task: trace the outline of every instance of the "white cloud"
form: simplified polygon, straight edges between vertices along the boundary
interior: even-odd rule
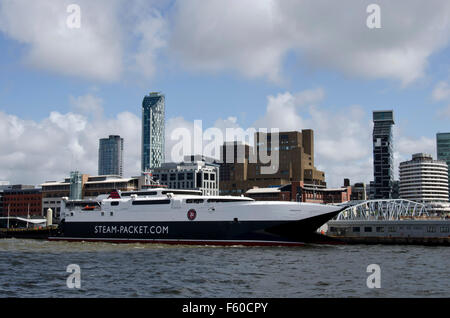
[[[215,121],[213,127],[207,127],[203,125],[203,121],[199,120],[192,122],[187,121],[182,117],[169,118],[166,122],[166,135],[165,150],[166,162],[177,162],[182,161],[185,155],[200,154],[220,160],[220,147],[224,141],[231,140],[226,132],[226,128],[233,128],[238,129],[242,127],[237,122],[237,117],[229,117],[225,119],[219,118]],[[183,142],[187,142],[182,146]]]
[[[47,0],[34,1],[18,0],[3,0],[0,4],[0,30],[13,39],[25,44],[27,48],[25,63],[35,68],[52,71],[61,74],[73,76],[79,76],[107,81],[117,80],[122,72],[122,64],[121,29],[116,18],[118,6],[118,1],[91,1],[81,0],[76,2],[81,8],[81,28],[69,28],[66,23],[69,14],[66,7],[74,1],[65,0],[61,1]]]
[[[103,113],[103,101],[102,99],[91,94],[87,94],[85,95],[76,97],[72,96],[69,96],[69,100],[75,112],[81,113],[87,115],[93,114],[96,117],[100,117]]]
[[[422,136],[418,139],[414,139],[410,137],[401,137],[399,136],[396,148],[397,152],[403,156],[398,159],[403,159],[410,160],[412,154],[417,153],[426,153],[430,154],[434,157],[436,157],[436,143],[435,139],[429,138]]]
[[[62,114],[58,112],[51,112],[48,117],[39,122],[27,120],[0,112],[0,163],[0,179],[18,183],[29,183],[36,184],[49,180],[59,180],[67,176],[73,168],[92,175],[97,174],[98,154],[98,140],[112,134],[117,134],[124,138],[125,153],[124,158],[124,176],[138,175],[140,171],[141,137],[141,119],[132,113],[122,112],[114,118],[103,117],[99,120],[75,113]],[[315,164],[318,169],[325,171],[327,183],[331,187],[341,186],[344,178],[350,178],[351,182],[369,182],[373,179],[372,156],[372,124],[368,114],[359,106],[351,106],[332,111],[320,107],[326,93],[320,88],[294,93],[287,92],[273,96],[268,95],[266,113],[251,126],[257,129],[262,128],[278,128],[282,131],[291,130],[313,129],[315,141]],[[394,129],[395,169],[398,177],[398,164],[402,161],[410,159],[413,153],[426,152],[435,155],[435,143],[433,139],[424,136],[416,138],[400,135],[400,126]],[[171,139],[172,133],[181,127],[184,136],[190,136],[190,148],[184,150],[184,155],[196,153],[193,146],[194,134],[194,123],[179,117],[166,119],[166,161],[180,161],[183,154],[176,157],[172,156],[173,147],[180,141]],[[237,117],[230,117],[225,119],[217,118],[213,127],[201,127],[203,133],[212,128],[223,133],[226,128],[249,128],[241,126]],[[85,108],[81,104],[84,100],[89,106],[92,98],[101,104],[101,99],[91,94],[72,98],[79,102],[80,109]],[[211,142],[202,139],[203,148]]]
[[[133,33],[138,40],[136,49],[130,52],[132,56],[132,59],[130,68],[131,70],[140,74],[147,78],[153,77],[155,75],[157,68],[157,59],[159,51],[166,47],[167,27],[167,22],[158,10],[153,9],[146,14],[140,13],[136,13],[137,19],[133,28]]]
[[[3,137],[0,141],[0,179],[10,181],[14,183],[39,184],[47,180],[61,180],[69,175],[70,171],[76,169],[88,174],[96,175],[98,164],[98,140],[112,134],[121,136],[124,140],[124,176],[140,175],[141,164],[141,118],[129,112],[121,112],[114,118],[94,118],[71,112],[65,114],[55,111],[50,113],[48,117],[39,122],[27,120],[0,112],[0,133]],[[171,158],[172,147],[179,141],[170,139],[172,131],[181,128],[187,129],[193,141],[193,122],[189,122],[180,117],[166,119],[166,161],[180,160],[180,158]],[[231,117],[225,120],[218,119],[216,125],[224,129],[233,125],[239,127],[236,123],[236,118]],[[81,109],[89,108],[90,98],[74,97]],[[194,154],[194,147],[185,150],[185,155]],[[102,101],[98,97],[90,95],[92,99]],[[81,101],[86,101],[87,106],[81,105]],[[210,127],[203,127],[204,132]],[[209,143],[205,141],[203,147]]]
[[[408,161],[412,159],[412,155],[416,153],[426,153],[432,155],[433,158],[436,159],[436,143],[435,139],[430,138],[423,136],[418,138],[414,138],[406,136],[400,136],[398,127],[394,131],[394,172],[396,180],[400,179],[399,178],[399,164],[404,161]]]
[[[437,84],[432,93],[432,97],[435,101],[439,101],[446,100],[450,99],[450,86],[447,82],[443,81],[442,81]]]
[[[84,173],[96,175],[98,166],[98,140],[112,134],[118,134],[124,138],[124,175],[138,175],[140,171],[140,118],[133,114],[128,112],[119,113],[115,118],[101,118],[101,120],[92,120],[85,116],[71,112],[64,114],[55,111],[50,113],[48,117],[39,122],[28,120],[24,120],[18,117],[0,112],[0,133],[4,136],[0,140],[0,179],[6,179],[14,183],[39,184],[47,180],[59,180],[68,176],[71,170],[77,169]]]
[[[166,120],[165,127],[166,131],[165,136],[165,158],[166,162],[179,162],[183,160],[184,155],[189,155],[194,154],[194,123],[186,121],[183,117],[177,117]],[[174,148],[178,144],[182,145],[183,139],[184,137],[189,146],[190,147],[184,147],[178,151],[175,151],[180,148]],[[173,150],[176,153],[172,153]]]
[[[10,38],[24,44],[26,48],[24,63],[34,68],[53,72],[59,74],[109,82],[121,79],[127,71],[142,74],[146,77],[154,76],[156,65],[157,50],[165,46],[165,32],[167,28],[165,20],[157,10],[152,8],[155,4],[142,1],[129,2],[122,0],[99,0],[95,1],[83,0],[75,1],[81,10],[81,23],[80,28],[69,28],[66,22],[71,13],[66,11],[68,6],[74,2],[70,0],[42,0],[38,1],[16,0],[0,0],[0,30]]]
[[[450,102],[450,86],[448,82],[444,81],[440,81],[435,87],[432,92],[432,99],[437,102]],[[450,104],[448,104],[448,105],[444,107],[437,110],[437,114],[440,118],[444,118],[446,119],[450,118]]]
[[[312,66],[319,69],[334,69],[350,75],[366,78],[384,78],[400,80],[403,84],[407,84],[423,76],[427,66],[428,58],[439,49],[448,44],[450,27],[450,3],[446,1],[430,1],[425,4],[421,1],[377,1],[381,8],[382,28],[373,30],[366,27],[366,8],[372,1],[360,1],[334,2],[317,0],[313,1],[282,1],[262,0],[246,1],[232,0],[228,1],[209,0],[177,1],[175,13],[172,17],[173,31],[169,45],[185,65],[192,69],[208,71],[227,71],[231,69],[250,77],[264,77],[279,82],[285,56],[294,51],[302,65]]]
[[[349,178],[354,182],[362,181],[370,182],[371,169],[366,169],[371,161],[371,127],[370,122],[360,106],[354,106],[343,108],[333,112],[318,106],[325,96],[323,89],[319,88],[311,90],[306,90],[293,94],[289,92],[268,97],[267,113],[255,122],[254,127],[262,127],[277,128],[283,131],[314,129],[315,147],[314,145],[316,167],[325,171],[327,182],[332,186],[342,186],[344,178]]]
[[[430,56],[448,44],[450,31],[450,2],[443,0],[428,1],[425,5],[421,0],[396,1],[380,0],[382,29],[369,29],[366,25],[366,8],[372,1],[358,1],[334,2],[319,0],[312,1],[232,0],[133,1],[117,0],[77,1],[81,9],[81,29],[71,29],[66,26],[68,0],[42,0],[38,1],[16,0],[0,0],[0,30],[13,39],[26,45],[25,62],[33,67],[66,75],[83,77],[104,81],[120,80],[129,72],[138,73],[146,77],[154,76],[158,70],[172,63],[194,72],[234,72],[249,78],[265,78],[282,84],[284,64],[288,55],[296,58],[298,68],[334,70],[353,76],[371,79],[395,79],[407,84],[424,76]]]
[[[443,108],[438,110],[438,113],[437,111],[438,116],[442,117],[446,119],[449,119],[450,117],[450,105],[447,105],[447,106]]]
[[[258,77],[265,76],[274,81],[280,80],[281,66],[280,62],[289,47],[284,38],[279,36],[278,31],[273,25],[275,16],[273,11],[276,9],[273,1],[262,0],[236,1],[200,1],[195,0],[191,1],[176,1],[174,13],[171,17],[172,25],[172,31],[170,41],[170,47],[176,58],[181,58],[183,65],[190,69],[211,72],[232,70],[249,77]]]
[[[333,111],[319,106],[326,93],[321,89],[303,91],[295,94],[288,92],[274,96],[269,96],[266,113],[255,123],[255,127],[273,127],[282,130],[290,130],[313,129],[315,141],[315,164],[318,169],[325,171],[327,183],[330,187],[341,186],[344,178],[350,178],[351,182],[364,182],[368,183],[373,180],[372,137],[373,124],[369,114],[360,106],[343,107]],[[401,161],[410,160],[412,154],[420,152],[430,153],[435,157],[436,150],[435,140],[424,136],[418,137],[412,137],[400,134],[401,128],[397,124],[394,128],[394,172],[398,180],[398,166]],[[306,101],[294,96],[317,96]]]
[[[255,128],[275,128],[289,130],[297,130],[306,125],[305,120],[298,113],[299,110],[304,107],[321,101],[324,97],[324,91],[320,88],[309,90],[305,90],[295,94],[288,92],[274,96],[268,96],[268,102],[265,115],[256,121],[254,125]]]
[[[316,166],[325,171],[328,183],[332,186],[341,186],[344,178],[350,178],[355,182],[361,181],[368,182],[372,179],[371,138],[371,124],[363,110],[358,106],[347,107],[336,112],[326,110],[314,105],[319,103],[324,99],[325,93],[322,87],[295,93],[286,92],[275,96],[268,96],[267,101],[266,111],[262,117],[255,121],[252,127],[256,129],[265,128],[277,128],[283,131],[310,129],[314,129]],[[180,140],[170,141],[170,135],[175,129],[184,128],[185,135],[189,135],[190,140],[194,140],[194,123],[187,121],[181,117],[168,119],[166,126],[166,160],[170,160],[172,148]],[[217,119],[212,128],[218,129],[226,138],[225,129],[230,128],[240,128],[245,131],[248,127],[241,126],[235,116],[224,119]],[[193,146],[185,151],[185,155],[194,153]],[[202,127],[203,134],[211,127]],[[203,140],[203,149],[210,142]],[[178,156],[176,161],[182,157]]]
[[[350,178],[351,182],[364,182],[368,183],[373,180],[372,137],[373,124],[369,114],[360,106],[356,105],[340,108],[334,111],[328,110],[320,106],[326,96],[322,87],[295,93],[287,92],[272,96],[268,96],[267,101],[266,112],[250,126],[257,129],[262,128],[277,128],[283,131],[310,129],[314,129],[315,147],[315,164],[318,169],[325,171],[327,184],[331,187],[338,187],[342,185],[344,178]],[[402,128],[394,125],[394,157],[395,175],[398,180],[398,166],[401,161],[410,160],[412,153],[423,152],[435,154],[435,144],[434,139],[422,136],[417,138],[399,134]],[[166,124],[166,160],[170,160],[172,147],[179,141],[170,141],[170,133],[178,128],[183,128],[193,141],[194,123],[187,121],[181,117],[169,119]],[[245,130],[250,127],[243,127],[235,116],[225,119],[218,118],[213,126],[224,133],[226,128],[241,128]],[[194,150],[192,146],[185,154],[193,154]],[[202,127],[204,133],[209,127]],[[208,142],[203,141],[204,147]]]

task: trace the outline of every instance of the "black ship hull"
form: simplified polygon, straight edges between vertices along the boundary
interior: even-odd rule
[[[52,240],[85,241],[102,241],[120,243],[134,243],[138,242],[147,243],[179,244],[214,245],[301,245],[305,243],[314,242],[317,238],[316,230],[322,225],[340,212],[336,211],[318,216],[296,221],[192,221],[170,222],[64,222],[60,224],[61,235],[48,238]]]

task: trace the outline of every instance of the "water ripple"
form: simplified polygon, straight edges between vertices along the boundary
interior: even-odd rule
[[[0,297],[221,297],[420,297],[447,297],[450,286],[448,271],[450,264],[447,247],[363,245],[336,246],[312,245],[296,248],[264,247],[242,247],[169,246],[157,244],[139,244],[75,243],[9,239],[2,239],[0,243]],[[369,274],[365,271],[369,264],[378,264],[381,268],[381,289],[369,289],[365,283]],[[78,264],[81,269],[81,289],[69,289],[65,283],[70,274],[65,270],[69,264]]]

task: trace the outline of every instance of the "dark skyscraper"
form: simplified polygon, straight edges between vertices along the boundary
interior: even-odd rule
[[[393,111],[373,111],[373,118],[374,125],[373,132],[373,151],[374,173],[374,180],[371,184],[371,199],[387,199],[392,198],[392,188],[394,181],[393,141],[392,130],[394,123]]]
[[[437,133],[436,137],[437,147],[437,159],[440,160],[444,161],[447,163],[449,170],[450,170],[450,133]],[[450,196],[450,188],[449,190],[449,198]],[[450,171],[449,172],[449,178],[450,176]]]
[[[99,144],[99,150],[98,173],[100,175],[123,175],[123,139],[118,136],[110,135],[109,138],[104,138],[100,139]]]
[[[162,167],[161,165],[165,160],[165,96],[160,93],[151,93],[144,97],[142,104],[142,139],[141,162],[141,166],[142,172],[150,171],[154,168]]]

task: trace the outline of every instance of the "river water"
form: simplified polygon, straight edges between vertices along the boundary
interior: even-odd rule
[[[308,245],[301,247],[229,247],[173,246],[149,244],[129,244],[53,242],[34,240],[0,239],[0,297],[199,297],[247,298],[262,297],[287,298],[318,297],[447,297],[450,290],[450,251],[448,247],[369,245]],[[69,264],[79,265],[81,288],[69,288],[66,283],[71,274],[66,271]],[[380,288],[368,288],[367,281],[372,272],[366,272],[369,264],[379,264]]]

